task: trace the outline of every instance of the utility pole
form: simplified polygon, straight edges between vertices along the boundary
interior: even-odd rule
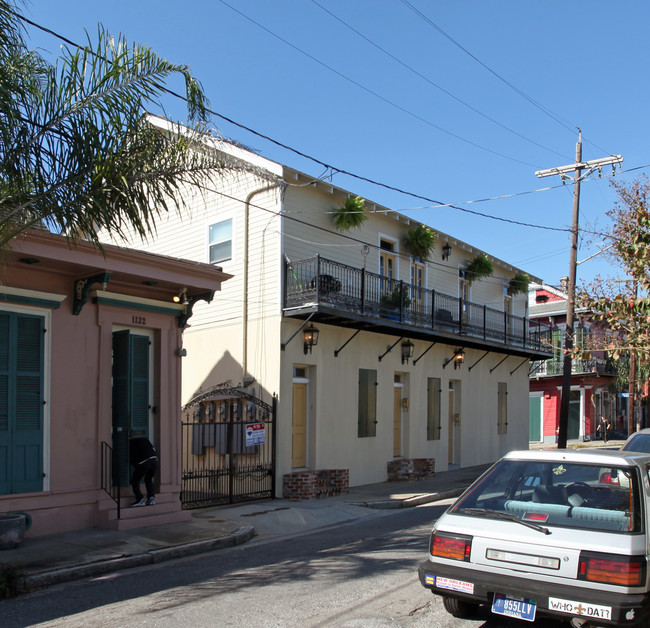
[[[534,174],[540,178],[559,174],[563,182],[572,178],[574,183],[573,206],[570,255],[565,337],[564,344],[563,375],[557,447],[561,449],[566,448],[568,435],[569,402],[570,398],[572,367],[572,358],[571,353],[573,348],[574,328],[575,295],[579,222],[580,185],[582,179],[597,169],[602,174],[602,166],[611,165],[615,169],[616,164],[622,163],[623,159],[621,155],[614,155],[610,157],[582,162],[582,134],[579,128],[579,137],[576,146],[576,162],[570,165],[538,171]],[[568,174],[573,172],[573,177]]]

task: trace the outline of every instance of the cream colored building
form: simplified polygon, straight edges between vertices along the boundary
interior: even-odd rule
[[[146,244],[135,239],[127,244],[165,254],[215,264],[234,277],[224,284],[218,303],[196,303],[189,326],[185,331],[182,394],[184,402],[220,383],[242,384],[266,401],[278,395],[276,478],[277,495],[282,493],[282,475],[301,469],[349,469],[351,486],[385,481],[390,460],[434,459],[437,471],[489,463],[511,449],[528,447],[528,360],[549,357],[539,341],[539,327],[529,328],[526,292],[509,295],[508,284],[520,270],[487,254],[495,269],[492,276],[469,282],[465,267],[480,251],[452,236],[437,231],[436,245],[428,260],[413,257],[405,247],[406,233],[421,224],[387,208],[366,201],[368,219],[362,227],[339,233],[332,222],[333,210],[355,194],[222,141],[210,139],[215,149],[250,166],[252,171],[239,170],[202,190],[187,190],[191,211],[169,215],[157,223],[157,236]],[[401,309],[387,307],[385,296],[402,286],[407,296]],[[319,331],[317,344],[309,349],[304,336],[314,326]]]

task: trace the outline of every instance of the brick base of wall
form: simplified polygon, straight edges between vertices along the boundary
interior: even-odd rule
[[[335,469],[327,470],[300,471],[283,475],[283,486],[282,495],[284,499],[299,501],[331,496],[349,492],[349,469]]]
[[[388,481],[408,481],[435,477],[435,458],[418,458],[416,459],[398,459],[387,462],[387,469]]]

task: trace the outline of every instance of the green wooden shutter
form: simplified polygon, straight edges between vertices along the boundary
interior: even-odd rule
[[[129,447],[129,438],[133,436],[149,437],[149,337],[133,334],[127,330],[113,332],[113,387],[112,394],[113,404],[112,411],[113,433],[113,481],[121,486],[128,486],[130,482]]]
[[[542,407],[542,397],[529,397],[529,441],[539,441],[543,440],[542,429],[542,415],[541,411]]]
[[[149,339],[145,336],[131,335],[131,367],[130,371],[131,383],[131,425],[132,435],[148,437],[149,417]]]
[[[113,333],[113,360],[112,375],[113,379],[112,392],[112,419],[113,435],[112,439],[113,453],[113,482],[122,486],[129,486],[129,456],[128,445],[131,416],[130,340],[130,332],[126,330]]]
[[[39,316],[5,312],[0,314],[0,494],[41,491],[43,484],[43,420],[44,344],[44,319]]]
[[[42,317],[19,315],[17,319],[17,334],[15,416],[15,422],[13,444],[13,492],[29,492],[42,490],[43,470],[42,466],[43,452],[43,377],[44,355],[44,321]]]
[[[9,346],[10,342],[10,315],[6,313],[0,313],[0,494],[6,494],[11,492],[11,437],[9,412],[10,378]]]

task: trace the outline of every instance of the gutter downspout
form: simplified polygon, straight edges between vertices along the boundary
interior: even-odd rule
[[[244,262],[243,285],[242,326],[242,384],[245,385],[244,382],[248,375],[248,322],[249,298],[248,294],[249,278],[249,220],[250,206],[252,198],[258,194],[280,187],[280,182],[254,190],[247,195],[245,202],[244,229],[244,248],[243,252]]]

